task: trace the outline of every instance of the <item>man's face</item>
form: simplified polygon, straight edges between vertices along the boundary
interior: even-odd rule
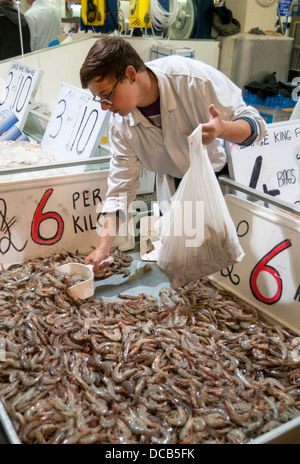
[[[108,110],[114,113],[118,113],[122,116],[126,116],[128,114],[137,106],[136,103],[135,86],[133,82],[125,76],[120,79],[114,79],[106,78],[100,81],[96,78],[95,78],[89,82],[88,87],[91,92],[94,96],[95,100],[99,102],[103,110]]]

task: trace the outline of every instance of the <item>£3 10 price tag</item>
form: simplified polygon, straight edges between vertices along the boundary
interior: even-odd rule
[[[110,113],[102,110],[101,105],[93,100],[90,92],[75,87],[67,84],[63,84],[60,91],[56,104],[51,116],[41,143],[42,148],[52,153],[54,157],[57,161],[64,161],[73,160],[77,158],[84,159],[93,155],[99,144],[109,119]]]
[[[18,119],[18,121],[15,125],[21,130],[23,129],[35,95],[44,71],[21,63],[17,61],[12,61],[11,67],[7,76],[0,98],[0,111],[5,110],[9,110],[13,112]]]

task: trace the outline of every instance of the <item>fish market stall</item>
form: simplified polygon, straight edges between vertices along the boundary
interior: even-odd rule
[[[300,409],[299,300],[299,263],[294,254],[299,238],[299,210],[263,195],[252,198],[252,189],[243,190],[225,180],[232,189],[225,197],[246,254],[242,263],[209,278],[189,283],[173,292],[165,275],[161,273],[155,261],[143,260],[140,255],[138,216],[129,219],[112,252],[113,259],[94,282],[94,295],[86,300],[71,293],[74,282],[58,268],[61,264],[81,263],[97,241],[97,228],[102,199],[106,193],[107,160],[92,158],[80,162],[87,166],[80,172],[70,173],[71,161],[41,166],[4,169],[0,188],[1,224],[0,246],[2,269],[0,276],[0,359],[1,440],[13,443],[83,443],[134,444],[267,443],[299,440]],[[271,289],[259,283],[265,272],[271,279]],[[245,293],[249,280],[257,294],[249,299]],[[45,177],[35,176],[29,178],[30,172],[45,172]],[[95,164],[97,171],[89,171],[88,166]],[[268,224],[267,233],[263,232],[265,219]],[[279,243],[286,244],[279,250],[275,249]],[[271,273],[274,265],[279,271]],[[234,285],[240,279],[243,285]]]
[[[154,262],[142,261],[138,241],[125,252],[116,249],[112,254],[114,260],[94,282],[94,296],[85,301],[70,295],[70,280],[60,273],[57,266],[69,262],[82,262],[85,256],[58,246],[43,256],[26,257],[20,267],[17,263],[0,275],[1,298],[0,337],[2,344],[0,395],[5,413],[0,415],[4,440],[14,443],[114,443],[133,444],[262,443],[299,442],[300,418],[299,414],[300,382],[299,336],[289,327],[281,327],[277,321],[263,318],[261,312],[209,279],[189,283],[176,291],[171,290],[167,279]]]
[[[142,217],[133,211],[122,228],[111,252],[112,259],[96,279],[86,278],[93,284],[91,297],[80,297],[71,290],[87,280],[81,275],[64,273],[65,265],[83,265],[85,257],[96,245],[102,201],[107,189],[107,159],[90,159],[73,162],[69,160],[34,167],[2,169],[3,181],[0,186],[0,257],[2,266],[0,280],[0,442],[31,444],[144,444],[149,445],[299,442],[300,418],[300,375],[299,264],[294,254],[299,238],[299,212],[265,196],[251,198],[251,189],[244,191],[235,184],[225,197],[247,256],[242,262],[215,275],[189,283],[175,290],[171,289],[168,280],[154,261],[141,259],[139,221]],[[268,221],[268,234],[264,232],[264,220]],[[79,139],[69,138],[72,147]],[[60,131],[56,125],[52,136]]]
[[[59,270],[57,266],[71,262],[80,263],[95,244],[100,201],[106,190],[106,169],[48,176],[58,169],[69,169],[68,163],[2,170],[3,176],[16,176],[16,181],[1,182],[1,259],[3,270],[0,275],[0,384],[2,441],[17,443],[120,443],[127,444],[268,443],[295,440],[300,428],[299,402],[300,394],[299,317],[290,318],[298,309],[297,287],[298,265],[291,244],[297,246],[299,232],[299,211],[265,195],[251,199],[252,190],[240,191],[235,183],[226,197],[243,245],[247,250],[245,259],[232,270],[187,285],[173,292],[165,275],[161,273],[156,263],[141,259],[137,217],[120,237],[118,249],[112,251],[113,261],[94,282],[94,295],[86,301],[71,294],[71,279]],[[238,276],[244,283],[250,280],[242,275],[251,270],[266,252],[259,246],[274,247],[279,229],[283,234],[279,241],[290,240],[290,245],[276,255],[286,260],[275,263],[278,270],[284,269],[281,292],[272,306],[246,297],[240,286],[233,285]],[[258,221],[261,216],[271,222],[271,232],[266,235],[266,245],[262,239],[261,225]],[[49,168],[46,178],[17,178],[43,169]],[[245,217],[244,202],[251,205]],[[100,160],[84,160],[87,166]],[[258,286],[262,295],[267,290]],[[291,284],[292,290],[284,291]]]

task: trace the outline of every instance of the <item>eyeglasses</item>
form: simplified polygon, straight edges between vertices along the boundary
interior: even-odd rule
[[[93,97],[93,101],[97,102],[101,104],[103,103],[111,105],[113,104],[112,100],[111,100],[114,93],[118,84],[121,80],[123,76],[116,81],[116,82],[112,90],[108,96],[107,97],[103,97],[97,96],[97,95]]]

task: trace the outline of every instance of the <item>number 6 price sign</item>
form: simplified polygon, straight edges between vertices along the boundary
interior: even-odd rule
[[[7,76],[6,81],[0,96],[0,111],[5,110],[9,110],[13,112],[18,119],[18,121],[15,125],[21,130],[23,129],[35,95],[42,77],[43,71],[28,65],[23,64],[18,61],[12,61],[11,67]]]
[[[93,155],[98,146],[103,135],[110,116],[109,111],[103,111],[98,103],[93,101],[91,93],[65,83],[61,87],[56,104],[52,113],[41,143],[42,148],[52,153],[54,157],[57,161],[64,161],[88,158]],[[84,170],[84,164],[83,167],[79,167],[78,171]]]
[[[213,280],[217,281],[221,286],[231,291],[237,296],[276,321],[291,328],[295,332],[300,334],[300,262],[299,258],[300,240],[300,218],[287,214],[282,211],[274,211],[262,206],[232,195],[225,195],[226,203],[237,230],[240,243],[245,253],[243,260],[232,267],[213,275]]]

